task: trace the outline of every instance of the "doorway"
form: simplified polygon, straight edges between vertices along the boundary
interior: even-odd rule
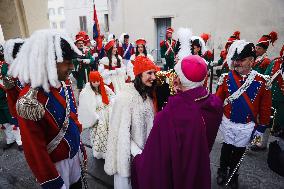
[[[157,38],[156,36],[157,41],[156,45],[157,49],[156,47],[156,53],[153,55],[157,56],[155,57],[157,61],[157,62],[161,62],[160,46],[160,42],[164,40],[165,40],[166,33],[166,29],[169,27],[171,27],[171,18],[156,18],[155,20],[156,28],[156,32],[157,32],[156,34]]]

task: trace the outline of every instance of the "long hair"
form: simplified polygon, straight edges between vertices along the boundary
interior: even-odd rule
[[[101,96],[101,92],[100,87],[94,87],[91,83],[90,81],[90,86],[92,90],[98,92]]]
[[[156,80],[154,81],[152,86],[150,87],[144,85],[142,81],[142,73],[138,75],[137,75],[134,80],[133,82],[134,84],[135,89],[136,89],[141,96],[144,101],[149,97],[152,99],[154,98],[154,90],[156,86]]]
[[[112,67],[112,53],[113,47],[111,47],[107,52],[107,56],[109,60],[109,68],[111,71]],[[117,67],[121,68],[119,67],[121,67],[121,63],[119,58],[118,57],[118,53],[116,53],[115,56],[117,60]]]
[[[143,52],[147,58],[147,51],[145,45],[141,45],[143,46]],[[138,50],[138,46],[137,44],[136,49],[135,56],[137,57],[139,54]]]
[[[200,48],[199,52],[198,53],[199,56],[202,56],[202,48],[200,44],[198,39],[194,39],[196,40],[192,41],[191,48],[191,52],[193,56],[194,54],[194,46],[196,46]]]

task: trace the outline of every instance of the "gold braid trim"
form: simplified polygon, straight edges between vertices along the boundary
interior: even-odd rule
[[[11,78],[13,77],[6,76],[4,77],[3,78],[3,82],[5,89],[10,89],[14,87],[15,87],[15,81]]]

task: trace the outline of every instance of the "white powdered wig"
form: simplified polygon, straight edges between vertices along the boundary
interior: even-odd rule
[[[114,33],[113,35],[112,33],[108,35],[107,43],[108,41],[109,43],[109,41],[114,39]]]
[[[48,93],[50,86],[55,87],[59,87],[60,83],[58,79],[56,63],[63,61],[62,51],[60,41],[61,43],[61,38],[67,41],[75,52],[80,55],[82,54],[78,48],[74,44],[71,38],[69,38],[67,34],[61,31],[48,29],[46,30],[39,30],[33,33],[30,38],[26,40],[16,58],[11,66],[10,66],[8,74],[14,77],[19,79],[22,84],[30,84],[32,88],[42,87]]]
[[[201,47],[201,54],[204,55],[207,50],[207,48],[204,41],[201,37],[197,36],[192,36],[191,40],[193,41],[197,39],[199,40],[199,43]]]
[[[125,33],[122,33],[119,39],[119,41],[122,45],[124,42],[124,36],[129,34]]]
[[[227,58],[226,57],[227,63],[230,69],[232,68],[232,60],[231,60],[234,55],[234,54],[237,49],[237,53],[240,54],[246,45],[250,43],[251,42],[247,42],[244,40],[237,40],[233,42],[228,51]]]
[[[13,50],[16,42],[17,43],[23,43],[24,41],[23,39],[19,38],[14,38],[16,39],[11,39],[6,41],[3,46],[4,48],[4,57],[5,61],[9,64],[12,64],[13,60],[14,62],[13,54]]]
[[[180,61],[181,60],[185,57],[189,55],[191,55],[191,41],[190,41],[192,36],[192,32],[190,28],[179,28],[177,32],[177,36],[179,40],[180,44],[180,49],[178,53],[178,57]]]

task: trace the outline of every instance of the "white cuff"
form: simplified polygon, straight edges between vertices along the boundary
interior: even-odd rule
[[[134,157],[137,155],[142,153],[142,151],[132,139],[131,142],[131,155]]]

